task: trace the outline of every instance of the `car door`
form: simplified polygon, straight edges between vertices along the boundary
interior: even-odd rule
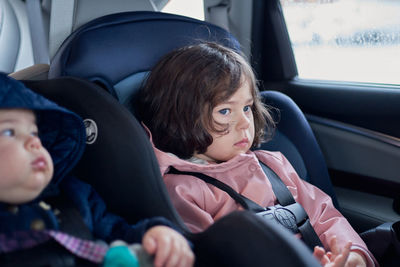
[[[255,0],[253,4],[252,51],[252,62],[265,90],[276,90],[284,92],[296,102],[305,114],[312,128],[326,160],[342,212],[359,232],[389,221],[400,221],[400,52],[400,18],[396,15],[400,10],[400,1],[370,1],[348,0],[314,1],[302,0],[298,1],[274,0],[267,1]]]

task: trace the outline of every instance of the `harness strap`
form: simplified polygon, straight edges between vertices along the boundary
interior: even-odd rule
[[[229,194],[232,198],[244,208],[248,210],[255,212],[259,212],[267,210],[253,201],[242,195],[238,193],[228,185],[210,176],[203,174],[204,173],[192,172],[180,171],[175,168],[171,165],[168,173],[175,174],[182,174],[187,175],[194,176],[204,181],[205,182],[213,185]]]
[[[265,164],[259,160],[259,162],[264,172],[271,183],[274,192],[276,196],[279,203],[283,206],[287,206],[297,202],[295,200],[293,196],[287,187],[275,172],[269,167]],[[297,225],[298,229],[301,234],[304,241],[313,251],[314,246],[319,246],[323,247],[323,246],[319,238],[311,224],[308,215],[305,211],[303,207],[299,204],[301,208],[306,215],[305,220],[301,223]]]
[[[263,170],[270,182],[275,195],[278,201],[282,206],[286,206],[292,204],[296,202],[291,193],[283,182],[273,170],[265,164],[263,162],[259,161],[260,164]]]
[[[318,246],[323,247],[322,243],[319,238],[311,224],[309,219],[307,215],[307,218],[302,225],[298,226],[298,228],[302,236],[303,241],[307,244],[310,249],[313,250],[315,246]]]
[[[323,246],[318,236],[312,226],[309,219],[308,215],[302,206],[296,202],[293,196],[284,183],[274,171],[266,165],[260,161],[259,161],[263,170],[270,182],[275,195],[279,204],[277,209],[282,209],[289,210],[294,216],[298,227],[293,226],[289,227],[285,224],[281,224],[293,232],[300,232],[303,240],[308,247],[313,250],[315,246]],[[276,207],[272,207],[264,208],[236,191],[228,185],[210,176],[196,172],[182,171],[178,170],[171,165],[168,173],[190,175],[199,178],[205,182],[213,185],[229,194],[234,200],[247,210],[254,212],[269,219],[277,216],[274,214]],[[270,213],[270,211],[274,212]]]

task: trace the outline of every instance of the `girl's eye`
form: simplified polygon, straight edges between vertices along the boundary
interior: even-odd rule
[[[251,110],[251,105],[248,105],[244,107],[243,110],[245,112],[247,112]]]
[[[2,136],[15,136],[15,133],[14,129],[4,129],[6,130],[2,130],[1,133]]]
[[[226,108],[224,109],[222,109],[218,111],[220,114],[224,115],[228,115],[230,112],[230,110]]]
[[[32,133],[31,131],[31,135],[35,137],[38,137],[39,135],[37,131],[33,131]]]

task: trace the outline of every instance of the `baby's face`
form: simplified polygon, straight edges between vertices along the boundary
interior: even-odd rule
[[[42,145],[38,135],[38,130],[34,114],[31,110],[15,109],[2,109],[0,112],[0,202],[15,204],[19,204],[31,201],[39,195],[51,180],[53,173],[53,163],[49,153]]]

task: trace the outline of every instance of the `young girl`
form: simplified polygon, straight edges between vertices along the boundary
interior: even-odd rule
[[[273,206],[276,200],[271,184],[260,166],[259,160],[270,167],[283,181],[298,203],[302,205],[309,216],[311,224],[328,252],[318,246],[314,250],[314,255],[325,266],[374,266],[375,261],[365,244],[343,216],[334,207],[329,196],[317,188],[301,179],[286,158],[279,152],[251,150],[260,144],[265,136],[271,136],[274,126],[274,122],[259,98],[256,80],[251,68],[244,58],[236,52],[215,43],[201,43],[197,45],[184,47],[168,54],[154,67],[142,90],[140,112],[139,116],[151,133],[155,151],[165,183],[175,206],[186,224],[194,233],[205,229],[215,221],[231,212],[242,208],[227,193],[193,176],[168,173],[171,166],[181,171],[199,172],[212,177],[230,186],[236,191],[264,207]]]

